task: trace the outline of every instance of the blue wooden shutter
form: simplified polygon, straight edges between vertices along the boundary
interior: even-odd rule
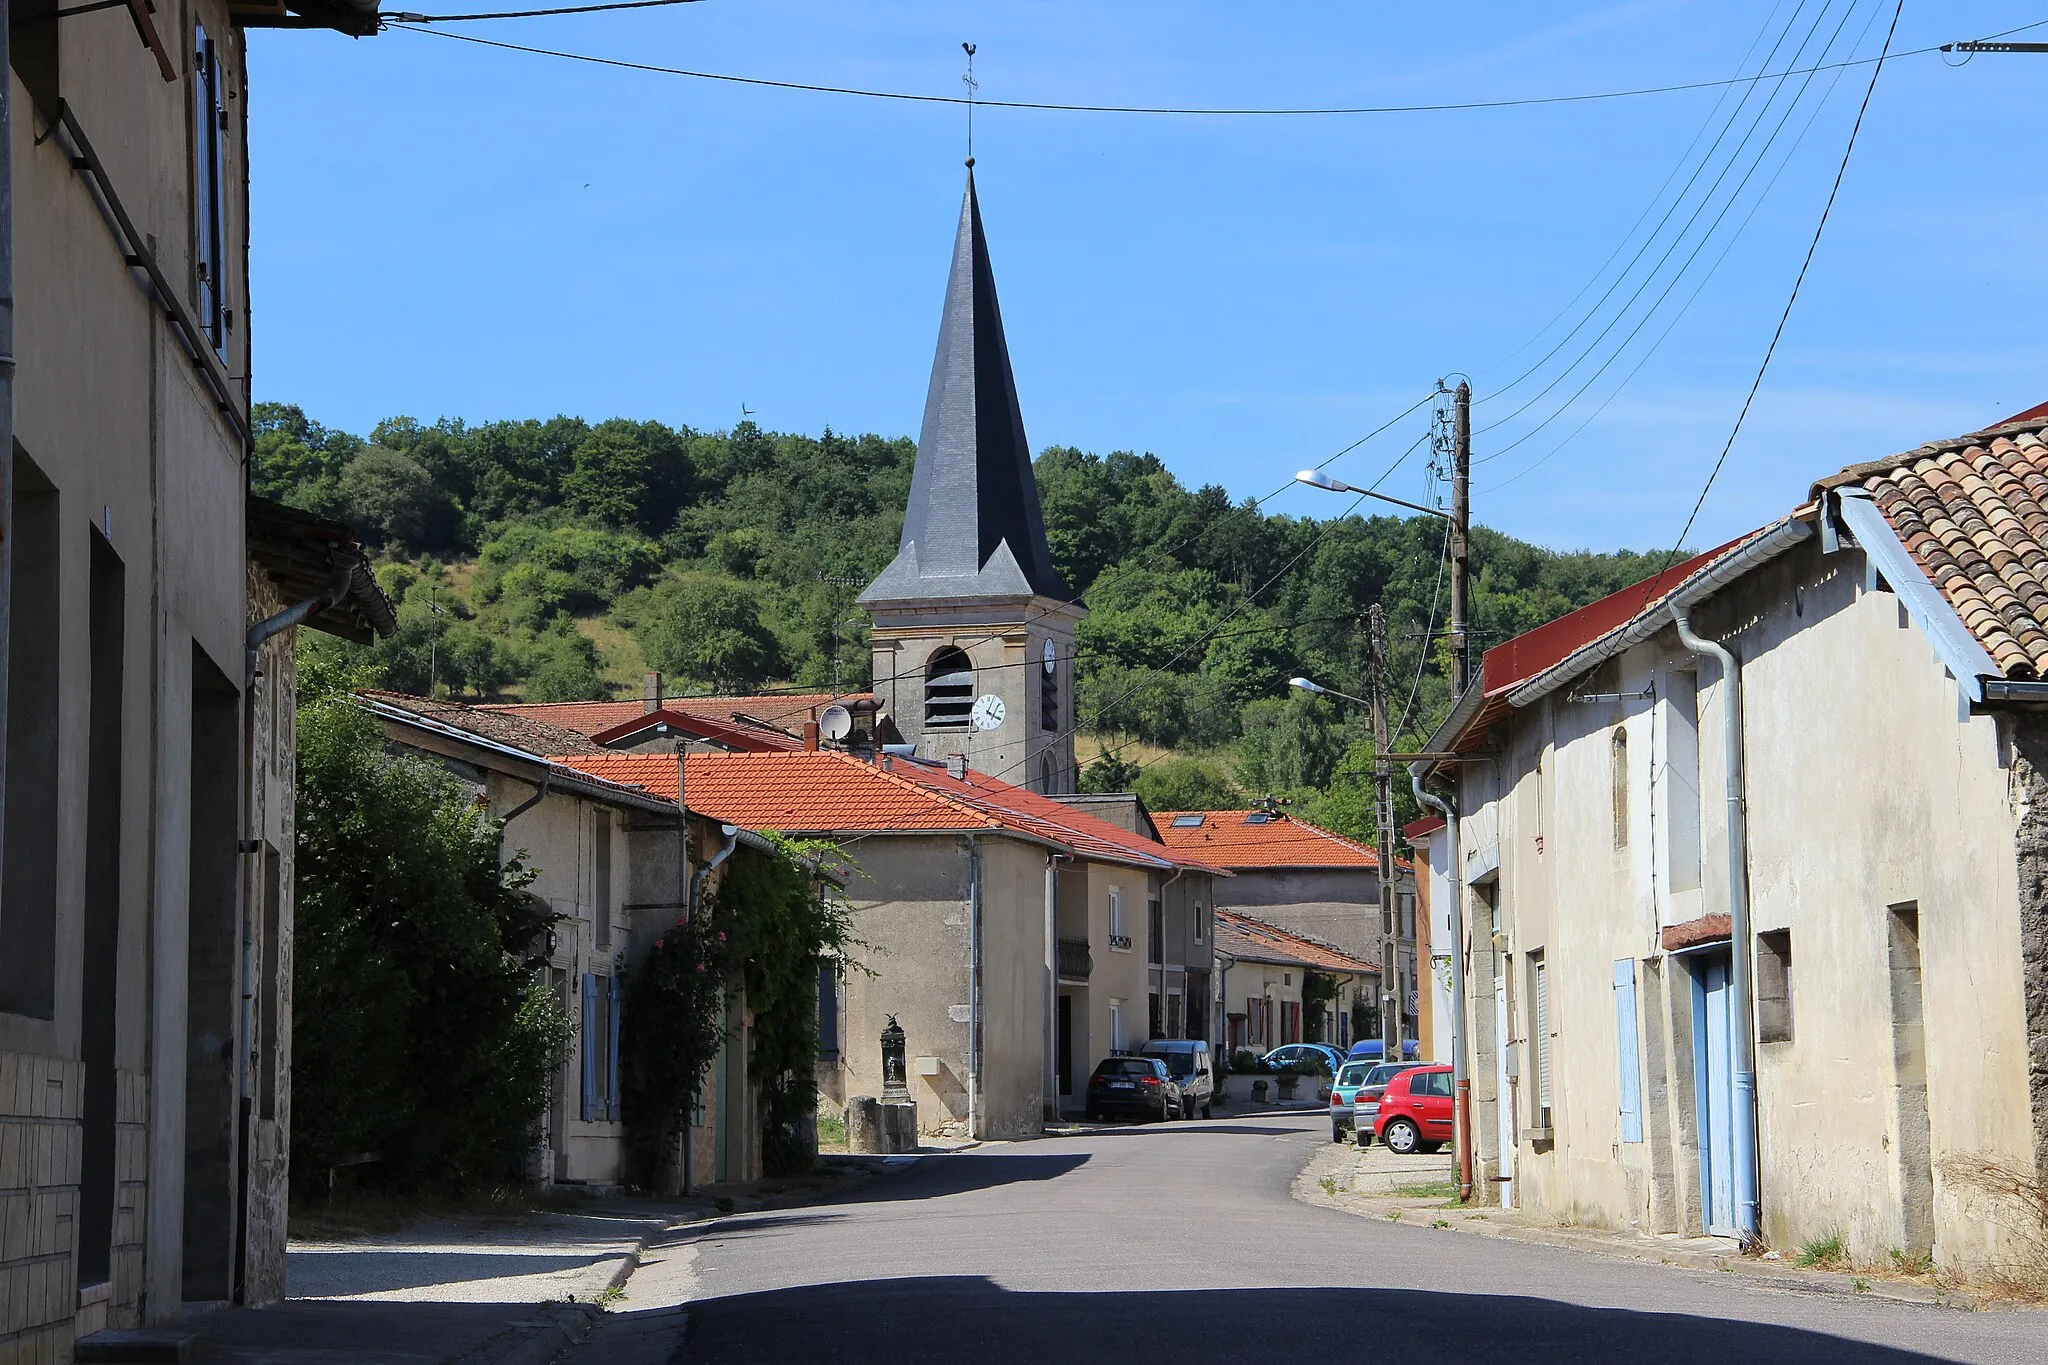
[[[587,973],[582,976],[582,1023],[580,1043],[582,1055],[580,1117],[587,1122],[596,1117],[597,1099],[597,1071],[600,1055],[598,1043],[597,1012],[597,977]]]
[[[619,976],[608,976],[608,1005],[607,1074],[605,1088],[605,1119],[615,1122],[619,1120],[619,1052],[621,987]]]
[[[1617,1025],[1621,1140],[1626,1143],[1643,1142],[1638,1024],[1633,960],[1624,959],[1614,962],[1614,991]]]

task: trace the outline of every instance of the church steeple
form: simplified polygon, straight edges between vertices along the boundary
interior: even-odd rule
[[[899,552],[858,600],[870,613],[874,690],[894,725],[922,758],[963,757],[977,771],[1048,794],[1074,790],[1074,656],[1076,627],[1086,613],[1052,563],[983,232],[970,162]]]
[[[937,598],[1038,596],[1064,602],[1073,595],[1051,560],[970,165],[919,440],[912,484],[897,557],[859,598],[863,605]]]

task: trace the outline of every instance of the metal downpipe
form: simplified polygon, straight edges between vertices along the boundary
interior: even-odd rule
[[[335,605],[347,596],[353,584],[355,565],[344,563],[336,568],[334,577],[322,593],[294,604],[274,615],[249,627],[245,639],[245,694],[257,678],[260,649],[268,640],[286,630],[301,624],[308,618]]]
[[[0,865],[4,865],[4,800],[7,753],[9,652],[11,648],[11,569],[13,534],[13,412],[14,362],[12,188],[10,2],[0,0]]]
[[[1460,1203],[1469,1203],[1474,1196],[1475,1184],[1471,1098],[1466,1017],[1466,948],[1463,907],[1464,888],[1460,851],[1458,815],[1453,801],[1425,790],[1421,776],[1411,769],[1411,788],[1418,802],[1437,811],[1445,820],[1448,841],[1447,866],[1451,888],[1449,911],[1452,955],[1452,1041],[1456,1115],[1455,1140]]]
[[[1745,1250],[1758,1242],[1760,1229],[1755,1041],[1752,1013],[1752,975],[1750,911],[1747,889],[1747,840],[1739,666],[1733,654],[1718,643],[1695,634],[1689,619],[1689,606],[1680,602],[1672,607],[1672,618],[1682,643],[1691,652],[1716,658],[1722,669],[1721,709],[1723,718],[1730,931],[1730,996],[1732,1071],[1732,1178],[1736,1230]]]
[[[980,848],[976,837],[971,834],[967,836],[970,876],[969,970],[968,1091],[968,1138],[978,1140],[982,1137],[981,1054],[982,990],[982,885]]]

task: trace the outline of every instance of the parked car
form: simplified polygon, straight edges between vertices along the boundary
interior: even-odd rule
[[[1354,1060],[1346,1063],[1346,1068],[1363,1067],[1365,1074],[1353,1092],[1351,1103],[1351,1128],[1361,1146],[1369,1144],[1376,1130],[1381,1098],[1388,1084],[1398,1075],[1421,1066],[1419,1062],[1403,1062],[1389,1063],[1366,1060]]]
[[[1113,1115],[1129,1115],[1164,1120],[1185,1115],[1180,1087],[1171,1076],[1165,1062],[1158,1057],[1112,1056],[1099,1063],[1088,1081],[1084,1113],[1091,1122]]]
[[[1343,1055],[1336,1049],[1320,1043],[1295,1043],[1282,1045],[1271,1050],[1260,1059],[1263,1067],[1276,1072],[1291,1063],[1305,1070],[1328,1076],[1334,1076],[1344,1060]]]
[[[1354,1042],[1345,1054],[1348,1059],[1364,1059],[1379,1060],[1384,1058],[1385,1049],[1383,1040],[1375,1037]],[[1400,1051],[1403,1059],[1412,1061],[1419,1059],[1419,1041],[1413,1038],[1403,1040]]]
[[[1377,1137],[1394,1153],[1404,1155],[1415,1152],[1434,1152],[1453,1136],[1453,1104],[1452,1067],[1433,1065],[1411,1068],[1392,1078],[1381,1096],[1376,1124]]]
[[[1154,1039],[1146,1043],[1140,1051],[1140,1056],[1155,1057],[1165,1063],[1169,1074],[1180,1090],[1183,1115],[1192,1116],[1198,1107],[1204,1119],[1212,1116],[1216,1081],[1212,1054],[1208,1042],[1201,1040]]]
[[[1347,1061],[1340,1068],[1332,1083],[1330,1103],[1333,1142],[1343,1142],[1354,1127],[1355,1119],[1353,1096],[1359,1086],[1365,1083],[1375,1064],[1368,1061]]]

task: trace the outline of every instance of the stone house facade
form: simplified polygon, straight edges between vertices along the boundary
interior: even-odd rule
[[[1820,481],[1810,502],[1783,520],[1487,653],[1482,678],[1427,747],[1479,756],[1435,775],[1457,791],[1455,892],[1464,898],[1475,1139],[1482,1187],[1547,1216],[1654,1232],[1743,1234],[1744,1091],[1753,1085],[1757,1236],[1780,1249],[1837,1234],[1857,1261],[1886,1263],[1891,1252],[1962,1269],[2009,1260],[2028,1233],[1970,1174],[1989,1162],[2038,1177],[2048,1146],[2048,986],[2039,769],[2048,665],[2047,412],[1954,441],[1936,443]],[[1731,943],[1732,892],[1748,899],[1749,941]],[[1733,671],[1680,637],[1678,611],[1699,639],[1730,652]],[[1753,985],[1746,1010],[1738,1004],[1740,969]]]

